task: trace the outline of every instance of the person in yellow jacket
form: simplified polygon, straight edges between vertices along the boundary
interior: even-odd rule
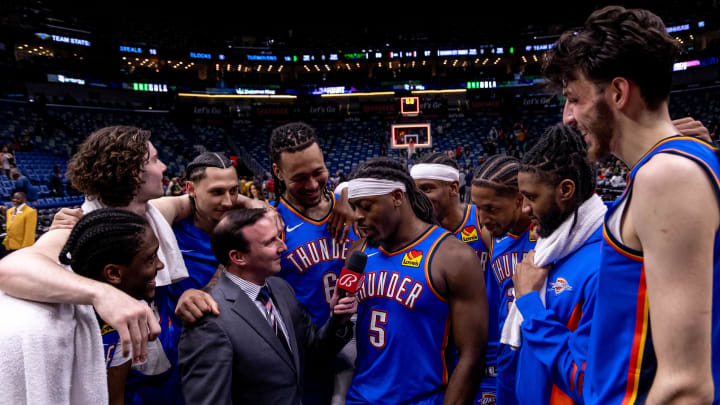
[[[33,245],[35,241],[37,218],[37,211],[26,204],[26,197],[25,193],[19,191],[12,194],[11,200],[14,206],[6,210],[6,230],[7,234],[3,242],[6,251],[10,252],[19,249]]]

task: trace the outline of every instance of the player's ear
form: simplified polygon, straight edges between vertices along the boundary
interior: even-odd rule
[[[122,273],[125,266],[121,265],[111,264],[107,264],[103,269],[102,274],[106,282],[112,285],[116,286],[120,284],[122,280]]]
[[[449,190],[449,195],[451,198],[456,197],[459,195],[459,183],[458,181],[454,181],[450,183]]]
[[[618,109],[622,109],[627,106],[631,95],[631,86],[630,82],[626,79],[622,77],[616,77],[611,81],[611,85],[609,86],[609,90],[611,97],[611,103],[615,105]],[[639,94],[639,90],[635,93]]]
[[[398,207],[403,204],[402,203],[404,199],[404,194],[401,190],[397,189],[391,193],[391,197],[393,204],[394,207]]]
[[[524,196],[522,193],[518,192],[515,197],[516,208],[517,207],[522,208],[524,203]]]
[[[561,201],[566,202],[570,200],[574,200],[575,198],[576,184],[570,179],[565,179],[560,182],[556,188],[557,193],[558,191],[558,196]]]
[[[273,173],[274,173],[277,178],[281,181],[284,181],[279,165],[277,163],[273,163],[272,166]]]

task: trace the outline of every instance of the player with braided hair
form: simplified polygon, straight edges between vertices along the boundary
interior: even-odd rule
[[[347,191],[338,196],[327,189],[328,173],[320,147],[313,128],[301,121],[274,128],[270,137],[270,153],[273,177],[276,189],[276,198],[273,204],[285,223],[283,239],[288,249],[283,255],[281,263],[282,269],[278,276],[286,280],[293,288],[300,303],[306,308],[318,329],[329,319],[332,293],[350,246],[357,236],[351,229],[353,213],[347,202]],[[330,402],[331,394],[333,403],[343,403],[349,382],[355,349],[349,344],[340,354],[334,366],[339,375],[335,380],[335,393],[328,391],[334,384],[326,371],[320,370],[307,372],[303,403],[310,404],[324,404]]]
[[[583,403],[584,365],[588,357],[590,331],[595,308],[602,236],[602,220],[607,209],[599,196],[594,193],[595,177],[581,135],[573,128],[559,124],[549,128],[523,159],[518,176],[519,191],[525,196],[523,211],[531,218],[539,237],[536,247],[517,267],[513,280],[515,295],[514,305],[503,330],[503,342],[517,348],[518,358],[516,394],[519,403],[553,404],[558,403]],[[512,314],[520,314],[517,320]]]
[[[410,170],[411,175],[419,189],[424,192],[433,205],[435,214],[442,227],[453,232],[456,237],[471,246],[476,252],[480,260],[488,296],[489,317],[487,347],[485,349],[485,374],[480,386],[477,398],[485,404],[492,404],[495,396],[496,386],[495,377],[495,360],[499,336],[497,329],[497,306],[498,298],[497,285],[491,277],[491,273],[487,271],[487,264],[489,260],[489,251],[482,239],[482,229],[478,218],[476,206],[472,204],[461,204],[459,190],[459,171],[455,159],[443,153],[436,152],[423,157]]]
[[[536,240],[529,217],[523,211],[523,195],[519,192],[517,178],[521,162],[516,158],[504,155],[495,155],[478,167],[474,174],[471,193],[473,202],[477,207],[478,216],[486,232],[482,232],[484,242],[490,247],[491,257],[488,265],[493,279],[498,289],[498,302],[490,306],[498,308],[497,319],[497,330],[502,331],[510,306],[513,301],[513,276],[517,266],[535,245]],[[515,377],[517,366],[517,353],[506,344],[499,344],[496,363],[497,404],[518,404],[515,394]]]
[[[356,369],[347,399],[348,404],[450,403],[467,403],[473,399],[482,375],[482,367],[487,327],[487,298],[482,274],[478,271],[466,271],[482,266],[473,249],[436,224],[431,201],[418,189],[403,164],[388,158],[375,158],[362,163],[351,176],[348,183],[349,199],[358,216],[358,230],[368,240],[357,245],[369,257],[359,293]]]
[[[136,299],[151,303],[155,295],[155,277],[158,270],[162,269],[163,265],[157,254],[159,243],[151,227],[145,219],[130,211],[111,208],[103,208],[91,212],[81,218],[70,234],[59,256],[60,263],[70,266],[77,274],[112,285]],[[108,369],[108,387],[110,404],[131,403],[137,399],[133,397],[133,392],[143,387],[137,385],[142,383],[137,370],[131,368],[131,357],[123,356],[118,332],[98,317],[103,341],[106,365]],[[146,370],[154,366],[156,370],[168,371],[170,365],[165,356],[153,358],[153,364],[140,365]],[[149,344],[160,345],[157,340]],[[132,396],[126,399],[125,395]]]
[[[548,129],[543,136],[532,149],[525,154],[519,172],[533,174],[542,182],[551,186],[557,186],[565,179],[571,180],[574,184],[575,209],[594,194],[596,186],[596,179],[593,166],[587,158],[586,148],[581,136],[574,128],[559,124]],[[559,221],[563,219],[555,215],[544,218],[545,224],[538,223],[535,230],[539,237],[546,237],[560,225]],[[560,214],[559,207],[554,207],[555,213]]]

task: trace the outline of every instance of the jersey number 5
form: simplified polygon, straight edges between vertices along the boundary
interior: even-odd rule
[[[381,349],[385,347],[386,337],[386,331],[382,325],[387,325],[387,312],[380,310],[373,309],[371,313],[369,329],[369,340],[371,345],[376,348]]]

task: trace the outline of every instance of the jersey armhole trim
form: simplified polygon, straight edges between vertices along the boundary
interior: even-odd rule
[[[448,231],[446,231],[435,241],[429,250],[427,258],[425,262],[425,271],[426,281],[431,290],[435,296],[443,302],[448,304],[448,300],[439,293],[436,287],[432,281],[431,268],[432,260],[436,251],[437,246],[449,236],[455,236]]]

